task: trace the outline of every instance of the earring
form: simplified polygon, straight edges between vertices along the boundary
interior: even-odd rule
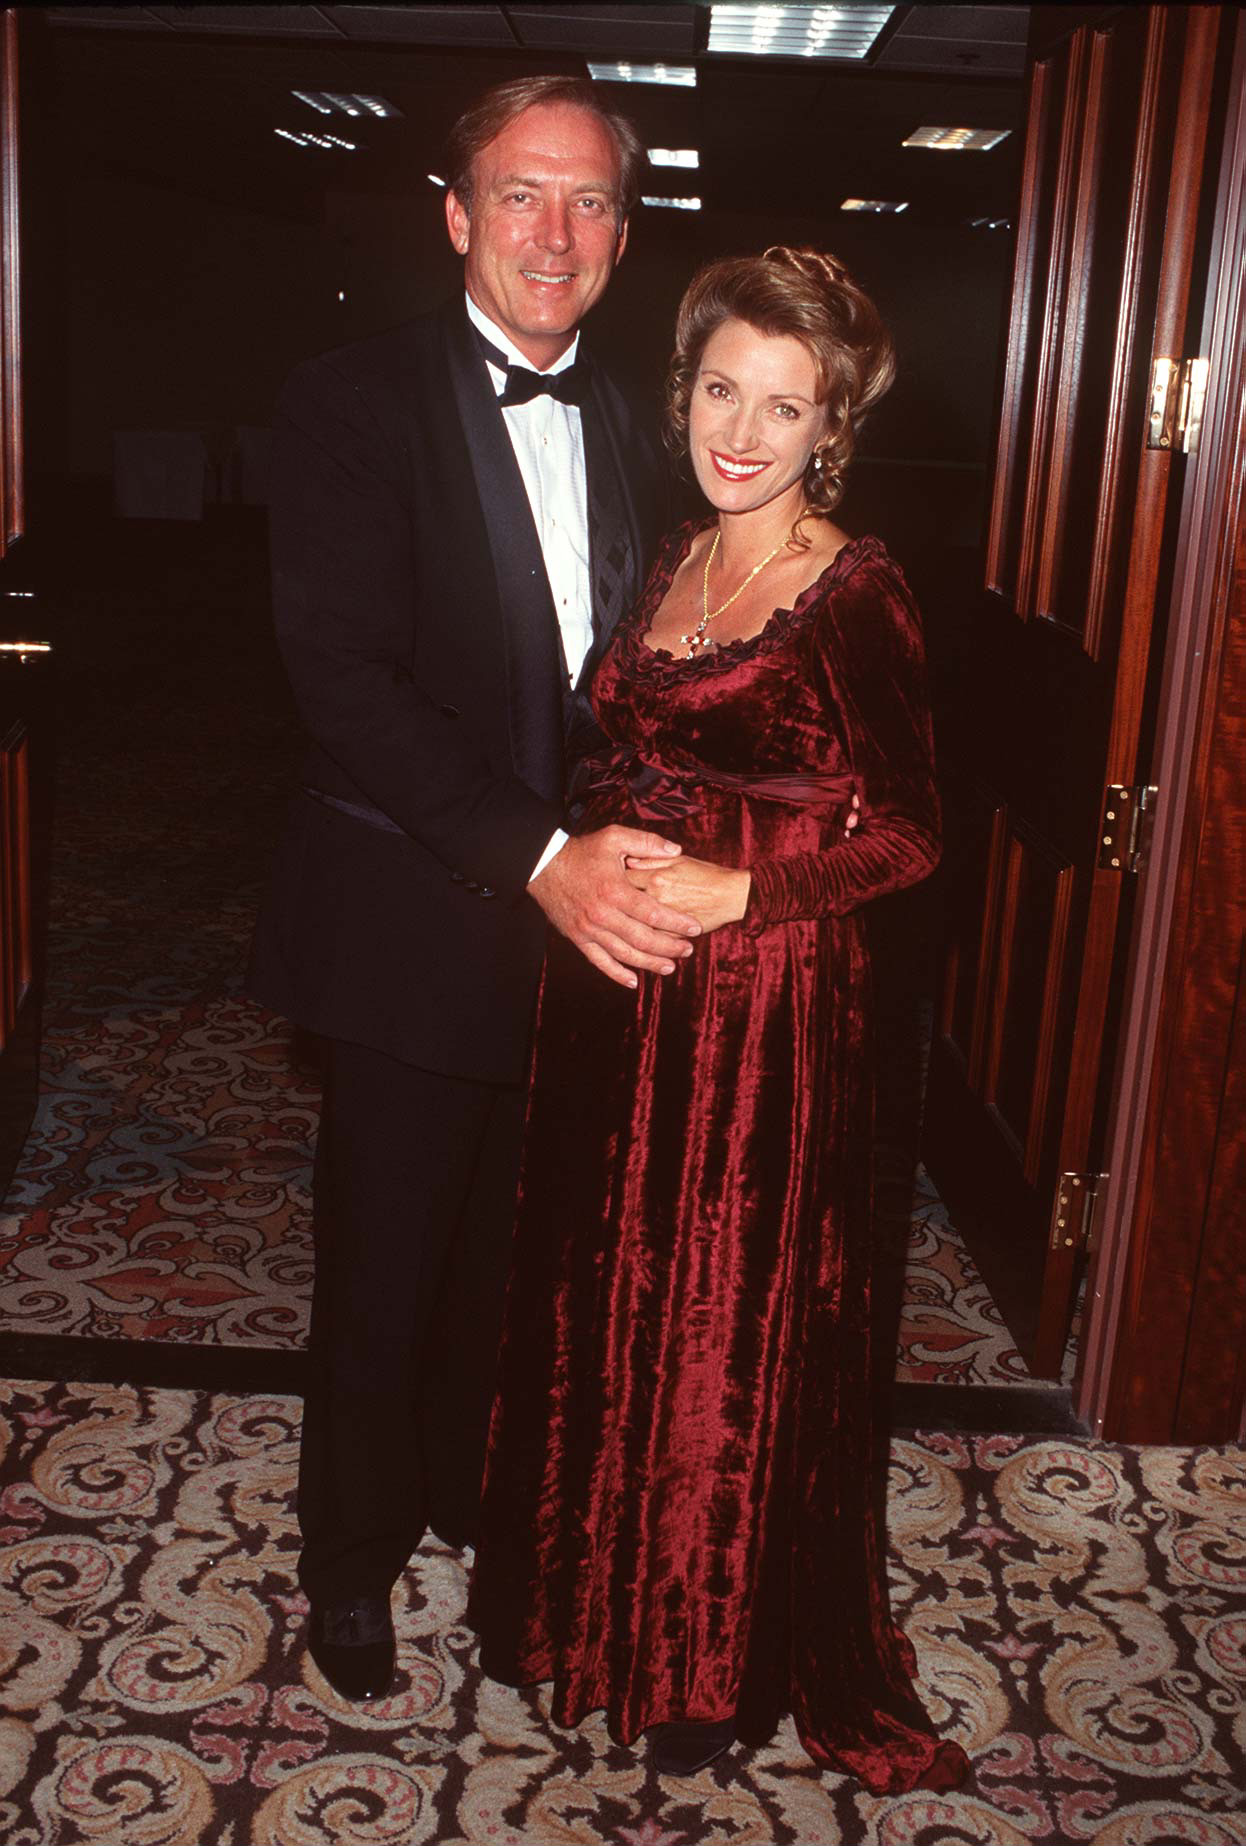
[[[813,464],[816,471],[821,472],[823,466],[823,462],[821,454],[815,451],[813,458]]]

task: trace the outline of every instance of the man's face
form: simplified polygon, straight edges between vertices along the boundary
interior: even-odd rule
[[[470,216],[453,190],[447,196],[447,221],[452,244],[466,258],[465,281],[469,297],[501,328],[536,368],[546,369],[567,349],[581,320],[603,293],[626,244],[626,226],[618,227],[619,156],[613,137],[599,117],[575,105],[555,103],[530,106],[481,151],[475,162],[473,207]]]

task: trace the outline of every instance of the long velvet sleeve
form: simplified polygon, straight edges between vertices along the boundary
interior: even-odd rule
[[[744,928],[754,933],[779,922],[850,912],[869,900],[920,882],[932,872],[940,857],[939,806],[934,777],[933,746],[920,620],[904,581],[884,557],[871,558],[834,586],[815,623],[811,670],[826,707],[828,754],[837,739],[860,789],[861,823],[847,838],[822,851],[760,860],[749,867],[753,876]]]

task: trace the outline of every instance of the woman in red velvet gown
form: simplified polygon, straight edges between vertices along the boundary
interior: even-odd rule
[[[540,1000],[512,1280],[470,1606],[486,1673],[511,1685],[553,1680],[555,1721],[569,1727],[604,1706],[612,1736],[627,1744],[656,1725],[658,1768],[690,1774],[732,1742],[763,1743],[789,1710],[813,1760],[882,1791],[955,1785],[966,1768],[962,1750],[934,1737],[912,1686],[913,1652],[889,1616],[871,1381],[872,1324],[870,978],[860,907],[926,876],[938,859],[938,821],[919,623],[901,574],[875,538],[848,539],[828,518],[861,416],[891,383],[891,349],[874,309],[833,259],[785,249],[713,266],[694,281],[680,311],[670,408],[716,517],[666,540],[640,603],[621,626],[593,684],[595,711],[612,747],[580,767],[584,830],[615,821],[653,826],[682,846],[678,861],[632,861],[632,876],[704,926],[693,953],[668,975],[641,975],[635,991],[607,980],[561,937],[551,937]]]

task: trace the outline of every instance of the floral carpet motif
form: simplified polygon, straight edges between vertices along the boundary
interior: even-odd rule
[[[1246,1451],[1127,1449],[1089,1442],[925,1434],[892,1445],[891,1562],[894,1606],[917,1651],[923,1696],[940,1731],[963,1742],[975,1762],[973,1785],[953,1795],[871,1796],[850,1780],[817,1774],[785,1722],[769,1747],[728,1756],[686,1783],[657,1778],[642,1754],[612,1744],[599,1717],[568,1733],[550,1723],[543,1691],[511,1691],[483,1679],[464,1615],[465,1558],[428,1540],[395,1593],[400,1665],[394,1694],[374,1707],[349,1706],[331,1692],[302,1649],[304,1603],[295,1586],[293,1501],[299,1406],[291,1399],[21,1382],[0,1391],[0,1746],[0,1835],[12,1846],[597,1846],[938,1846],[942,1845],[1241,1846],[1246,1830]]]
[[[41,1103],[0,1224],[0,1330],[293,1350],[305,1344],[311,1285],[310,1172],[319,1101],[314,1061],[285,1023],[251,1004],[240,991],[254,916],[298,758],[297,732],[269,637],[263,534],[121,532],[111,527],[89,547],[93,587],[53,586],[65,633],[53,636],[63,662]],[[923,1176],[914,1203],[898,1377],[914,1382],[1005,1383],[1025,1378],[1024,1366],[943,1206]]]

